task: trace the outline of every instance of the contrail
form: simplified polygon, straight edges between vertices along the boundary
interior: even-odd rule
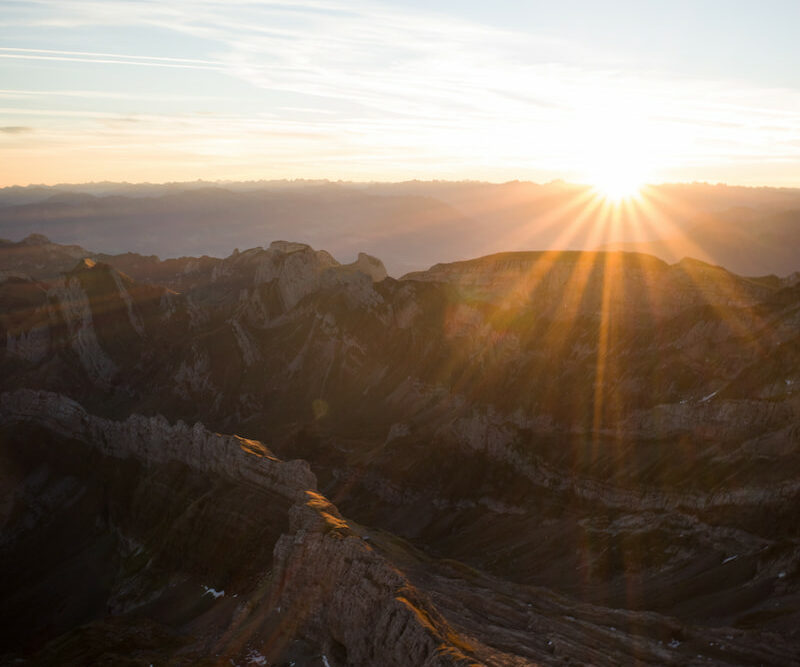
[[[0,51],[39,54],[48,54],[72,56],[98,57],[105,58],[124,59],[147,60],[188,63],[210,65],[222,66],[223,62],[203,59],[184,58],[120,54],[101,52],[90,52],[63,50],[5,47],[0,47]]]
[[[190,69],[220,71],[224,71],[224,67],[220,66],[190,64],[167,62],[149,62],[138,60],[126,60],[101,58],[58,56],[52,56],[10,53],[0,53],[0,58],[13,59],[43,60],[48,61],[93,63],[108,64],[116,64],[140,66]]]

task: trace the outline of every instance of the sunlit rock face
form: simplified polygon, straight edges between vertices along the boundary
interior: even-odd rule
[[[100,648],[118,634],[137,647],[153,637],[152,657],[221,654],[242,662],[251,650],[273,663],[334,664],[586,664],[791,663],[799,648],[798,561],[800,366],[800,288],[790,279],[749,279],[691,259],[672,264],[633,253],[508,253],[433,267],[397,280],[387,277],[380,261],[362,254],[349,265],[305,244],[282,241],[216,258],[79,257],[51,278],[37,277],[20,262],[0,285],[0,420],[5,425],[3,531],[8,570],[25,572],[26,557],[52,538],[67,568],[70,532],[81,535],[78,563],[98,564],[103,586],[78,578],[69,595],[93,590],[91,601],[60,616],[47,640],[91,622]],[[2,650],[57,656],[70,646],[31,640]],[[67,571],[44,559],[34,568],[56,592]],[[16,589],[33,618],[43,600],[22,584]],[[42,518],[52,511],[63,517],[64,532]],[[141,544],[153,565],[137,570]]]
[[[56,301],[66,327],[68,339],[90,379],[99,383],[109,383],[117,369],[115,365],[100,346],[96,337],[89,298],[78,277],[68,277],[60,284],[56,284],[50,291],[49,295]],[[93,269],[94,265],[82,262],[80,266],[87,271]]]

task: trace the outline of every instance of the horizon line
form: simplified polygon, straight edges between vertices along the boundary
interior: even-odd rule
[[[546,181],[536,181],[528,179],[495,180],[485,179],[452,179],[444,178],[389,180],[363,180],[297,177],[293,178],[229,179],[203,179],[164,181],[121,181],[109,180],[74,182],[36,183],[18,183],[0,186],[0,191],[11,189],[73,187],[106,185],[137,186],[171,186],[205,184],[218,185],[298,183],[316,183],[352,185],[398,185],[415,183],[426,184],[481,184],[492,185],[527,184],[542,187],[557,185],[595,189],[592,184],[557,178]],[[722,181],[697,181],[664,181],[644,184],[641,189],[671,186],[693,186],[722,187],[747,189],[800,190],[800,183],[793,185],[752,184],[730,183]]]

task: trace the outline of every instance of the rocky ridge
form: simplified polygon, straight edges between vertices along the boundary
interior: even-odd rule
[[[0,423],[33,421],[66,438],[80,440],[98,448],[103,455],[118,458],[133,458],[146,466],[156,466],[177,461],[201,472],[224,476],[245,482],[262,484],[295,501],[304,498],[306,491],[316,489],[316,481],[306,461],[281,462],[261,443],[239,437],[210,433],[200,422],[190,426],[180,421],[172,425],[163,416],[147,417],[132,415],[122,422],[91,416],[76,402],[62,395],[32,390],[0,394]]]
[[[131,416],[121,423],[89,415],[79,404],[63,396],[31,390],[0,394],[0,428],[34,424],[67,439],[79,441],[97,449],[104,457],[131,459],[151,470],[181,463],[213,479],[220,477],[262,488],[289,499],[288,531],[275,542],[272,566],[264,562],[261,582],[255,591],[239,589],[243,601],[237,604],[228,625],[214,628],[218,650],[234,659],[244,659],[248,653],[265,651],[273,659],[292,649],[291,642],[310,642],[328,652],[350,654],[349,659],[335,658],[336,664],[362,664],[373,660],[388,665],[404,665],[412,655],[417,665],[474,664],[455,646],[461,641],[422,593],[416,591],[404,576],[362,540],[332,504],[315,491],[315,479],[305,461],[280,462],[260,442],[208,432],[202,425],[169,424],[163,417]],[[179,654],[188,659],[204,646],[183,646]],[[160,591],[145,602],[151,606],[169,591]],[[16,539],[5,528],[3,541],[6,547]],[[254,624],[260,628],[258,638],[251,638]],[[365,634],[358,628],[372,626],[374,631]],[[125,607],[125,614],[137,609],[137,605]],[[207,644],[206,640],[195,639],[195,644]],[[12,504],[17,512],[27,509]]]

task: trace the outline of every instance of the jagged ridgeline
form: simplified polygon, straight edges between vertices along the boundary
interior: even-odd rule
[[[35,235],[0,246],[0,661],[39,664],[512,665],[537,664],[796,664],[800,648],[800,529],[800,290],[795,277],[746,278],[694,259],[670,264],[649,255],[621,252],[515,252],[444,264],[394,280],[378,259],[362,253],[349,265],[305,244],[281,241],[218,258],[100,254]]]

